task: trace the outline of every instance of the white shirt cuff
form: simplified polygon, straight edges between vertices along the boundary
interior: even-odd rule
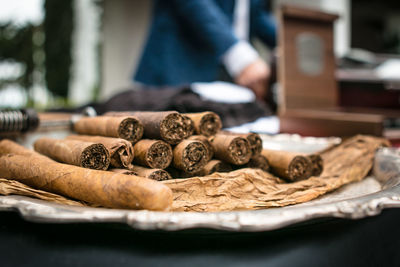
[[[222,57],[222,61],[225,66],[227,71],[231,76],[231,77],[235,77],[241,73],[246,67],[257,60],[259,56],[257,52],[248,42],[244,41],[240,41],[233,45],[224,53]]]

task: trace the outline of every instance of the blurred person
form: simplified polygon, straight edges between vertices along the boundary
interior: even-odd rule
[[[147,42],[133,80],[147,85],[160,86],[177,86],[189,84],[195,82],[207,82],[224,79],[223,73],[228,73],[231,80],[239,85],[249,88],[253,91],[258,99],[265,99],[267,92],[267,86],[271,73],[270,66],[262,60],[257,52],[249,42],[250,38],[257,37],[272,49],[276,43],[276,26],[272,17],[265,9],[266,0],[154,0],[153,18]]]

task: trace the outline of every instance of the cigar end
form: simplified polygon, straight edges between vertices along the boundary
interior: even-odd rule
[[[88,168],[98,170],[107,170],[110,164],[110,155],[108,151],[103,144],[92,144],[84,149],[81,155],[80,160],[80,165],[85,168]]]
[[[216,113],[212,112],[207,112],[202,118],[200,122],[199,129],[199,134],[201,134],[205,136],[211,136],[216,134],[222,127],[222,123],[220,118]]]
[[[160,169],[165,169],[171,164],[173,156],[172,149],[170,145],[162,141],[156,141],[151,145],[146,154],[146,160],[151,168]]]
[[[185,131],[185,130],[188,126],[187,124],[187,120],[185,120],[184,116],[176,112],[177,113],[171,113],[166,116],[165,117],[162,121],[160,127],[160,132],[161,138],[165,141],[170,144],[177,144],[184,139],[188,135]]]
[[[312,166],[311,162],[307,157],[301,156],[295,156],[289,165],[288,170],[288,177],[289,177],[291,181],[298,181],[307,179],[311,177],[312,171]]]
[[[125,139],[133,143],[135,143],[141,139],[143,135],[144,131],[144,127],[143,126],[139,120],[133,117],[128,117],[124,119],[123,119],[120,124],[118,129],[118,133],[120,138]]]

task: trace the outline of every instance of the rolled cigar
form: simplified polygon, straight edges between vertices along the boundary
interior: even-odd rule
[[[257,168],[267,172],[270,170],[270,166],[268,160],[265,156],[261,155],[255,155],[257,156],[253,156],[247,164],[241,166],[241,167],[248,168]]]
[[[207,154],[208,152],[206,147],[201,141],[191,140],[185,139],[176,146],[173,150],[173,165],[174,167],[187,173],[193,173],[198,171],[206,165],[207,161]]]
[[[134,152],[135,156],[133,162],[140,165],[149,167],[150,168],[163,169],[167,168],[170,164],[173,156],[172,149],[170,145],[160,140],[142,139],[134,145]]]
[[[263,148],[262,144],[262,140],[259,134],[255,133],[237,133],[226,131],[222,131],[221,134],[234,135],[242,137],[247,139],[249,142],[252,153],[253,156],[261,154],[262,148]]]
[[[263,149],[262,155],[268,159],[272,172],[282,178],[284,178],[290,181],[298,181],[302,180],[307,179],[311,176],[312,172],[312,164],[309,158],[294,152],[282,151],[271,150]]]
[[[212,159],[214,155],[214,151],[212,146],[207,137],[206,137],[202,135],[194,135],[187,138],[190,140],[195,140],[203,142],[207,149],[207,162],[211,160]]]
[[[138,176],[145,177],[151,179],[159,181],[167,180],[171,179],[171,175],[166,171],[162,169],[153,169],[147,168],[140,166],[134,165],[132,165],[128,168],[138,174],[136,175]]]
[[[237,165],[242,165],[248,163],[252,155],[249,142],[245,138],[232,135],[218,134],[209,138],[209,140],[214,150],[214,156],[218,159],[222,160],[222,161]]]
[[[222,161],[216,159],[212,159],[214,160],[209,161],[203,168],[196,172],[190,173],[185,172],[181,170],[171,167],[168,168],[168,172],[175,178],[188,178],[200,176],[206,176],[211,174],[215,172],[228,172],[232,170],[232,167],[228,164]]]
[[[81,167],[99,170],[107,170],[110,164],[110,155],[105,146],[99,143],[88,142],[77,140],[61,140],[43,137],[37,140],[34,144],[34,149],[38,152],[51,158],[57,161]]]
[[[189,136],[188,129],[188,122],[182,115],[175,111],[166,111],[164,112],[108,112],[104,115],[111,116],[124,116],[129,115],[137,117],[140,120],[144,127],[144,134],[145,138],[150,139],[161,139],[170,144],[177,144],[186,137]]]
[[[125,174],[126,175],[130,175],[139,176],[135,171],[127,169],[115,168],[110,169],[108,170],[115,173]]]
[[[80,134],[91,135],[95,135],[111,137],[121,138],[129,141],[135,143],[142,138],[144,130],[143,126],[140,121],[136,118],[132,116],[113,117],[107,116],[99,116],[95,117],[84,117],[75,123],[73,127],[76,132]]]
[[[227,164],[222,161],[215,159],[213,159],[206,164],[203,169],[200,170],[196,175],[200,176],[204,176],[209,175],[215,172],[228,172],[232,170],[231,166]]]
[[[194,124],[193,120],[189,118],[189,117],[182,114],[182,115],[184,118],[184,131],[185,135],[184,139],[189,137],[193,135],[195,130],[194,128]]]
[[[216,134],[222,127],[222,123],[220,118],[217,114],[213,112],[207,111],[208,112],[194,113],[186,113],[184,114],[193,120],[196,134],[200,135],[211,136]]]
[[[93,170],[60,163],[54,161],[33,151],[28,150],[13,142],[8,140],[2,140],[0,143],[0,177],[19,181],[32,187],[90,203],[112,208],[144,209],[155,210],[165,210],[170,208],[173,199],[171,190],[163,184],[153,180],[141,177],[124,175],[105,171]]]
[[[312,176],[320,176],[320,175],[323,171],[323,160],[321,156],[317,154],[312,154],[308,155],[308,157],[310,160],[312,164]]]
[[[248,134],[243,134],[242,137],[245,137],[249,142],[252,153],[253,156],[260,155],[263,148],[262,141],[262,140],[259,134],[255,133],[246,133]]]
[[[134,157],[134,152],[132,144],[128,141],[124,139],[118,138],[98,136],[80,135],[71,135],[66,138],[72,140],[79,140],[83,141],[103,144],[107,149],[110,155],[110,162],[111,166],[116,167],[114,168],[128,167],[131,163]]]

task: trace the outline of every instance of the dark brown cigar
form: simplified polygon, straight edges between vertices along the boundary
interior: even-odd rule
[[[140,112],[108,112],[104,115],[111,116],[125,116],[129,115],[137,117],[140,120],[144,127],[144,134],[145,138],[150,139],[161,139],[170,144],[176,144],[178,143],[189,135],[190,127],[188,127],[188,122],[182,115],[175,111],[155,112],[151,112],[144,111]]]

